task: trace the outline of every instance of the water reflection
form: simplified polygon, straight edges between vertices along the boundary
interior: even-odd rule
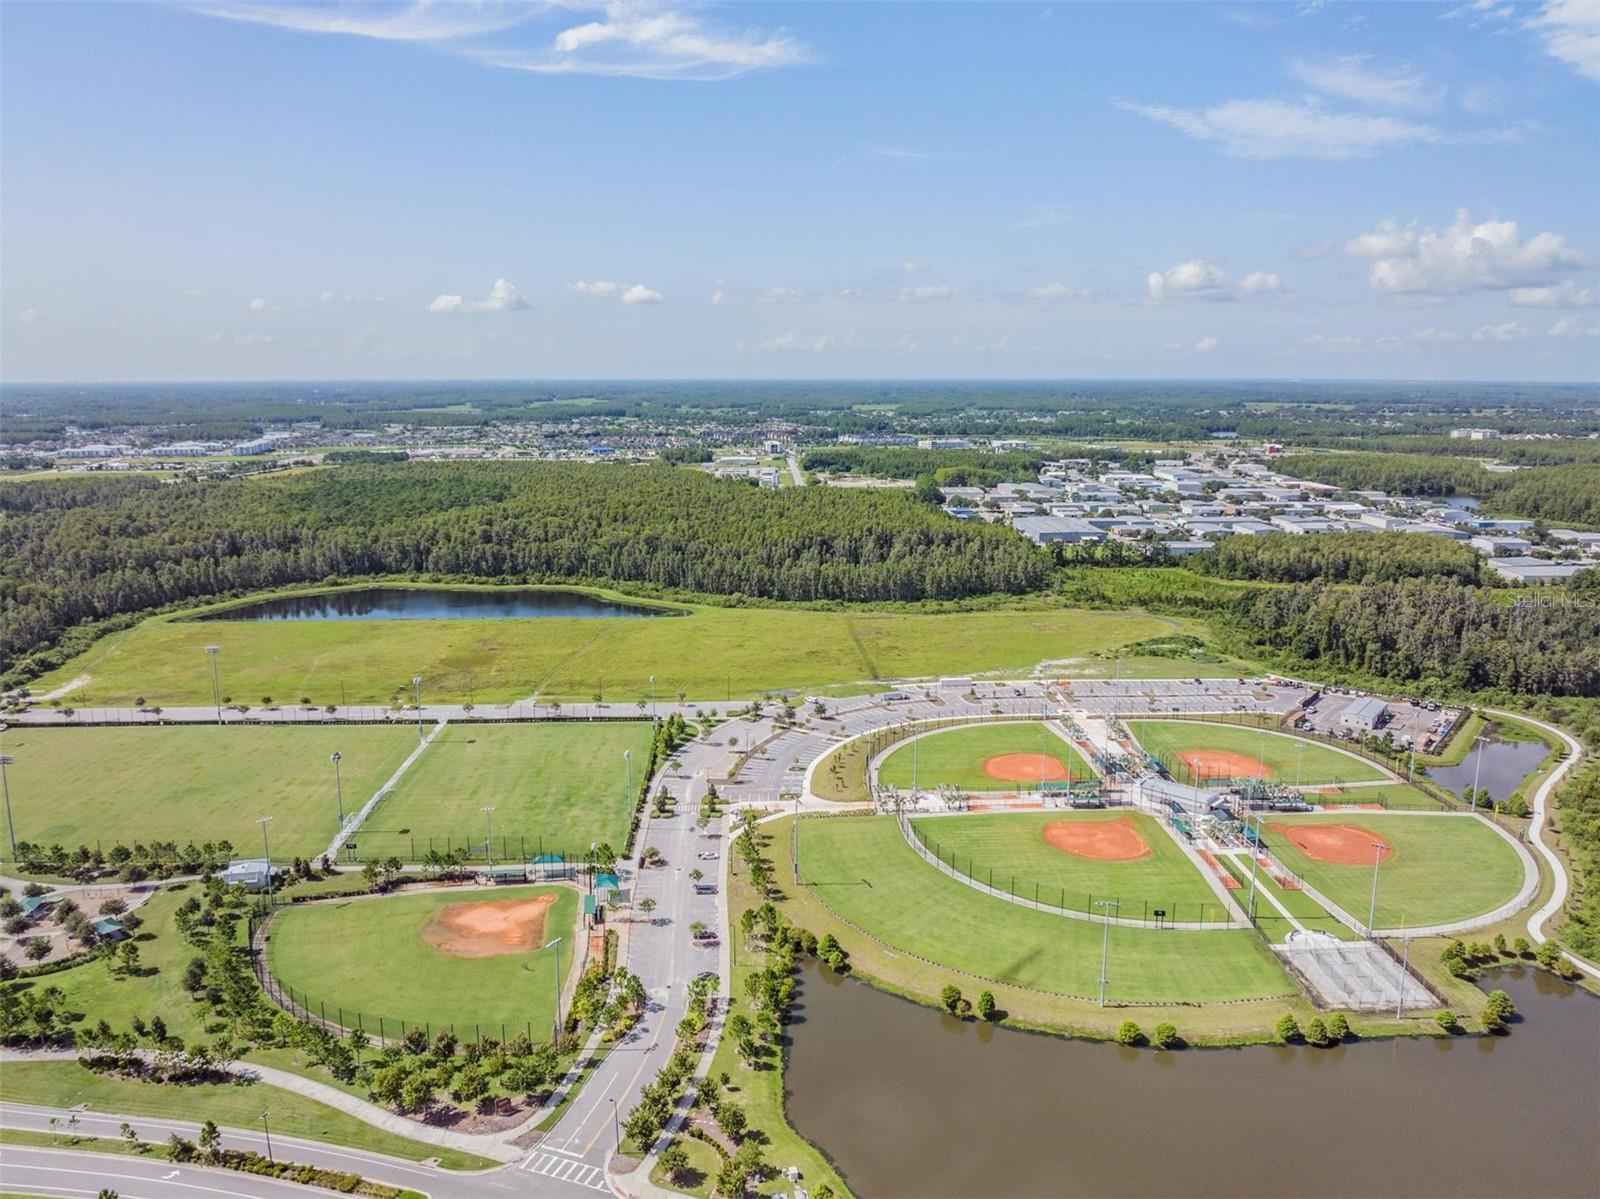
[[[356,620],[540,618],[633,618],[674,614],[670,610],[603,599],[583,592],[557,589],[441,589],[361,588],[314,595],[269,598],[196,618],[204,620]]]
[[[1432,780],[1459,796],[1469,787],[1476,786],[1488,790],[1495,801],[1503,801],[1509,798],[1530,772],[1538,767],[1548,752],[1547,747],[1540,741],[1509,741],[1492,738],[1473,747],[1456,766],[1430,766],[1428,773]]]

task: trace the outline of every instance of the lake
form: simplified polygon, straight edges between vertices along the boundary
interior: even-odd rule
[[[827,1153],[862,1199],[885,1197],[1305,1196],[1593,1196],[1600,1192],[1600,1001],[1540,971],[1509,967],[1488,983],[1509,991],[1520,1013],[1509,1037],[1406,1039],[1325,1049],[1272,1047],[1156,1052],[1045,1036],[963,1022],[810,965],[803,972],[788,1062],[788,1113],[795,1127]]]
[[[1537,768],[1550,751],[1541,741],[1510,741],[1491,738],[1472,748],[1455,766],[1430,766],[1427,773],[1432,780],[1459,797],[1467,788],[1475,785],[1487,790],[1495,801],[1505,801],[1532,771]]]
[[[371,587],[308,595],[273,597],[194,617],[200,620],[250,621],[583,618],[615,619],[675,615],[671,610],[610,600],[576,590],[515,588],[495,589],[427,589]]]

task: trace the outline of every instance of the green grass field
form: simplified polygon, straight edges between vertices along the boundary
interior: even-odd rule
[[[1455,921],[1483,914],[1514,898],[1524,878],[1523,865],[1515,850],[1494,831],[1475,818],[1464,815],[1406,815],[1346,812],[1305,816],[1295,815],[1271,816],[1267,822],[1267,844],[1287,866],[1361,922],[1367,920],[1373,871],[1371,865],[1341,865],[1311,860],[1280,831],[1285,826],[1307,824],[1343,824],[1379,835],[1393,847],[1393,853],[1379,866],[1377,924],[1381,928],[1398,928],[1403,921],[1412,926]]]
[[[338,750],[346,814],[358,808],[376,791],[417,743],[414,729],[356,726],[339,728],[175,726],[144,728],[37,729],[13,725],[0,737],[0,750],[15,757],[7,772],[18,841],[74,847],[168,840],[180,843],[228,840],[242,857],[261,855],[260,816],[271,816],[270,841],[275,859],[322,853],[338,829],[334,772],[328,756]]]
[[[1286,911],[1305,928],[1330,934],[1342,940],[1359,940],[1359,934],[1332,915],[1301,890],[1285,890],[1276,884],[1264,870],[1256,869],[1254,877],[1257,894],[1255,904],[1257,924],[1274,943],[1282,943],[1295,928],[1292,922],[1283,916],[1282,911]],[[1248,909],[1252,874],[1248,859],[1237,855],[1219,855],[1219,860],[1242,885],[1235,893],[1241,907]],[[1268,896],[1278,900],[1278,907],[1269,901]]]
[[[1221,902],[1182,851],[1151,816],[1126,811],[1078,812],[1058,810],[1036,813],[963,815],[913,819],[913,829],[927,846],[964,875],[1027,899],[1092,914],[1098,911],[1091,903],[1096,898],[1122,901],[1121,915],[1140,917],[1159,907],[1174,921],[1196,921],[1227,918]],[[1128,861],[1094,861],[1052,847],[1042,838],[1045,826],[1059,820],[1082,824],[1128,819],[1152,852],[1149,856]]]
[[[1173,631],[1205,632],[1202,626],[1136,611],[1011,606],[978,612],[824,611],[789,608],[728,608],[688,605],[689,616],[628,620],[537,619],[250,622],[186,621],[163,615],[101,640],[89,651],[31,685],[39,695],[86,675],[89,680],[63,701],[78,706],[126,704],[141,694],[156,704],[209,703],[212,695],[203,646],[218,645],[223,692],[254,705],[265,694],[284,700],[381,704],[409,691],[413,675],[424,678],[424,699],[496,703],[530,696],[589,703],[600,690],[608,701],[630,706],[648,694],[651,674],[663,701],[682,691],[695,701],[759,695],[777,689],[869,691],[876,679],[1027,670],[1042,660],[1074,657]]]
[[[1185,782],[1194,781],[1186,767],[1176,759],[1181,752],[1209,750],[1235,753],[1257,761],[1265,761],[1268,780],[1290,784],[1318,784],[1383,780],[1389,777],[1377,765],[1332,747],[1298,737],[1246,727],[1177,720],[1128,721],[1128,727],[1143,749],[1160,757],[1177,780]]]
[[[1322,793],[1314,791],[1305,792],[1304,797],[1311,805],[1338,804],[1345,805],[1375,803],[1399,810],[1413,809],[1427,811],[1443,810],[1443,805],[1416,786],[1404,783],[1394,783],[1369,786],[1349,787],[1336,792]]]
[[[929,734],[895,750],[884,760],[878,771],[879,783],[905,788],[911,787],[914,773],[921,787],[931,789],[945,783],[972,792],[1017,790],[1019,785],[990,777],[983,769],[986,759],[1003,754],[1043,754],[1056,762],[1077,781],[1092,781],[1096,776],[1080,753],[1039,721],[1023,723],[977,724]],[[1032,789],[1032,784],[1022,783],[1024,789]]]
[[[479,1025],[484,1036],[529,1032],[535,1041],[549,1032],[554,1016],[557,953],[563,978],[571,966],[578,900],[571,888],[464,888],[291,907],[279,913],[270,928],[269,964],[278,983],[302,993],[329,1018],[354,1027],[359,1011],[361,1027],[378,1030],[380,1015],[388,1026],[429,1024],[433,1033],[452,1025],[459,1037],[473,1039]],[[525,899],[552,893],[558,898],[547,912],[541,945],[559,935],[565,938],[560,947],[474,958],[454,957],[423,942],[424,930],[441,907],[456,904]]]
[[[592,842],[607,842],[620,852],[626,841],[632,810],[624,752],[631,752],[634,795],[644,779],[652,733],[646,721],[613,723],[484,725],[454,724],[446,727],[369,817],[356,836],[358,857],[421,857],[431,845],[439,850],[483,841],[487,825],[481,807],[491,806],[496,859],[525,860],[542,851],[582,854]]]
[[[936,870],[905,845],[891,816],[802,820],[800,838],[801,871],[813,893],[841,917],[900,950],[977,975],[1069,995],[1097,995],[1103,924],[1046,914],[984,895]],[[1207,1002],[1297,994],[1297,989],[1253,931],[1190,932],[1131,929],[1111,927],[1108,997],[1120,1002]],[[970,992],[971,979],[952,979]]]
[[[139,1127],[138,1117],[194,1121],[209,1118],[224,1128],[260,1130],[263,1111],[269,1113],[272,1133],[354,1147],[416,1162],[438,1156],[446,1169],[469,1170],[491,1168],[495,1163],[479,1156],[411,1140],[392,1134],[329,1106],[287,1090],[264,1084],[245,1086],[226,1084],[167,1086],[94,1074],[73,1061],[10,1062],[0,1074],[0,1097],[9,1102],[64,1108],[83,1105],[89,1110],[131,1116],[134,1128],[149,1142],[165,1142],[165,1132]],[[293,1159],[292,1151],[279,1155]]]

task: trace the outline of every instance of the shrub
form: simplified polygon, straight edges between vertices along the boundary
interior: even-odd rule
[[[1508,994],[1504,990],[1497,989],[1490,992],[1486,1002],[1483,1019],[1487,1030],[1498,1031],[1505,1027],[1515,1013],[1514,1005]]]
[[[1285,1044],[1289,1044],[1300,1039],[1302,1034],[1297,1021],[1293,1014],[1287,1012],[1276,1022],[1275,1031],[1278,1042]]]
[[[961,990],[953,984],[947,984],[941,989],[940,996],[941,1005],[949,1012],[953,1014],[957,1013],[963,1001]]]
[[[991,991],[985,990],[980,993],[977,1004],[977,1011],[980,1017],[986,1021],[991,1021],[996,1019],[997,1004]]]
[[[1161,1022],[1155,1027],[1152,1037],[1153,1044],[1158,1048],[1167,1049],[1176,1045],[1179,1039],[1176,1026],[1169,1022]]]
[[[1446,1009],[1440,1011],[1435,1018],[1439,1027],[1447,1032],[1456,1032],[1459,1026],[1458,1019],[1452,1011]]]
[[[1326,1029],[1329,1036],[1334,1042],[1340,1042],[1352,1036],[1353,1034],[1346,1017],[1342,1012],[1333,1012],[1326,1021]]]
[[[1305,1029],[1304,1036],[1308,1044],[1317,1047],[1325,1047],[1332,1043],[1332,1039],[1329,1034],[1323,1019],[1319,1016],[1313,1016],[1308,1022]]]
[[[1125,1020],[1119,1025],[1116,1035],[1117,1043],[1128,1046],[1136,1046],[1142,1044],[1144,1040],[1144,1036],[1138,1024],[1130,1020]]]

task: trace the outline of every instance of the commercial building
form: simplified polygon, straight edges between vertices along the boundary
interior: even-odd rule
[[[1349,705],[1338,717],[1338,722],[1341,727],[1364,735],[1374,732],[1384,723],[1388,715],[1388,706],[1383,700],[1376,698],[1362,698]]]
[[[1107,534],[1101,529],[1080,518],[1050,516],[1024,516],[1013,520],[1013,527],[1022,535],[1038,545],[1057,543],[1091,543],[1104,542]]]

